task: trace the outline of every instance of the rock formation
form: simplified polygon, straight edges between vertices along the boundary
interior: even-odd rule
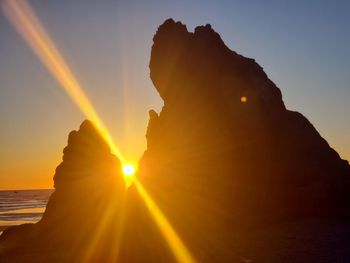
[[[239,229],[308,218],[344,218],[349,216],[350,169],[347,161],[341,159],[302,114],[287,110],[283,102],[281,92],[255,61],[230,50],[210,25],[196,27],[193,33],[187,31],[186,26],[170,19],[160,26],[154,37],[150,63],[150,76],[164,103],[160,115],[151,110],[147,134],[147,149],[141,161],[139,178],[155,197],[156,201],[199,258],[208,262],[226,262],[234,244],[234,238]]]
[[[103,255],[107,258],[114,255],[110,254],[110,245],[117,241],[114,235],[109,235],[118,226],[115,222],[119,221],[125,199],[125,188],[118,159],[110,153],[110,149],[90,122],[86,121],[81,124],[79,131],[73,131],[69,134],[68,145],[64,150],[63,160],[56,170],[54,178],[55,190],[51,196],[47,205],[46,210],[41,221],[36,224],[28,224],[10,228],[4,232],[0,240],[6,249],[2,251],[3,263],[8,257],[8,262],[77,262],[81,261],[92,262]],[[35,254],[40,252],[40,258]]]
[[[198,262],[260,262],[344,262],[350,260],[350,255],[346,248],[350,241],[350,225],[348,221],[349,211],[350,168],[348,162],[341,159],[303,115],[286,109],[280,91],[253,59],[244,57],[229,49],[210,25],[197,27],[191,34],[184,25],[169,19],[158,30],[154,37],[150,65],[150,76],[165,105],[159,115],[151,110],[147,134],[147,148],[140,162],[138,178],[150,194]],[[126,191],[120,171],[120,164],[91,123],[85,120],[78,131],[70,132],[62,163],[58,166],[54,177],[55,187],[42,220],[36,223],[8,228],[0,238],[0,262],[78,262],[171,263],[175,259],[146,208],[134,185]]]
[[[112,262],[142,263],[155,262],[175,262],[174,258],[151,218],[136,190],[132,188],[127,192],[121,172],[120,162],[110,151],[108,145],[89,121],[84,121],[78,131],[72,131],[69,135],[68,144],[63,151],[63,161],[57,166],[54,178],[55,190],[51,196],[42,219],[38,223],[9,227],[0,237],[0,262],[55,263],[70,262]]]

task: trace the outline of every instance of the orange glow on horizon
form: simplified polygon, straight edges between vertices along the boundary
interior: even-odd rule
[[[248,100],[246,96],[242,96],[240,99],[241,102],[244,103],[248,101],[246,100]]]

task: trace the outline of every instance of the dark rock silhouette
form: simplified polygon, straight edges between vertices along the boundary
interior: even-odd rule
[[[119,160],[111,154],[108,145],[89,121],[84,121],[78,131],[73,131],[69,134],[68,145],[64,149],[63,161],[57,166],[54,178],[55,190],[51,196],[42,219],[38,223],[9,227],[0,237],[0,262],[61,262],[140,262],[174,262],[174,259],[145,207],[140,197],[132,187],[127,193],[123,179]]]
[[[232,260],[233,244],[237,244],[237,233],[243,229],[309,218],[349,218],[350,169],[347,161],[341,159],[338,155],[319,134],[310,122],[300,113],[287,110],[283,102],[281,92],[254,60],[240,55],[226,47],[219,35],[209,25],[196,27],[194,33],[188,32],[185,25],[168,19],[158,30],[154,37],[150,63],[150,76],[157,90],[164,101],[164,106],[159,115],[151,110],[147,134],[147,149],[142,159],[139,177],[145,186],[155,197],[156,201],[201,262],[224,262]]]
[[[168,19],[158,30],[154,38],[150,64],[151,78],[165,104],[159,116],[154,111],[150,111],[150,120],[147,135],[148,148],[143,158],[141,167],[151,171],[152,180],[159,184],[173,180],[186,185],[192,191],[197,187],[209,192],[212,197],[224,198],[220,202],[228,202],[236,209],[236,205],[244,204],[239,211],[255,216],[252,220],[276,221],[311,216],[328,216],[335,217],[348,214],[349,188],[349,166],[347,161],[341,159],[304,116],[297,112],[290,111],[285,108],[280,91],[253,59],[246,58],[228,49],[220,37],[209,25],[197,27],[194,33],[188,32],[185,26]],[[198,186],[204,182],[210,185]],[[248,219],[244,218],[245,224]]]
[[[348,262],[350,258],[347,248],[350,243],[349,204],[350,169],[347,161],[341,159],[303,115],[285,109],[280,91],[253,59],[246,58],[229,49],[210,25],[197,27],[191,34],[184,25],[169,19],[158,30],[154,37],[150,65],[150,76],[165,104],[159,115],[151,110],[147,134],[147,148],[140,162],[138,178],[151,195],[198,262]],[[120,172],[120,164],[90,122],[85,121],[77,132],[70,132],[67,146],[64,150],[63,162],[57,167],[54,179],[55,188],[43,217],[39,223],[8,228],[0,238],[0,262],[123,262],[128,263],[175,262],[174,258],[146,208],[134,185],[126,191]]]
[[[109,148],[90,122],[84,121],[80,127],[79,131],[73,131],[69,134],[68,145],[64,150],[63,161],[56,169],[54,178],[55,190],[51,196],[42,219],[36,224],[29,224],[8,228],[0,238],[0,244],[5,244],[1,262],[70,262],[81,261],[92,262],[102,254],[112,256],[109,251],[110,245],[106,252],[103,248],[109,243],[117,242],[114,236],[107,234],[114,230],[116,226],[111,220],[116,221],[120,219],[121,208],[125,201],[125,188],[122,176],[120,174],[120,164],[118,159],[111,154]],[[97,246],[93,243],[97,241]]]

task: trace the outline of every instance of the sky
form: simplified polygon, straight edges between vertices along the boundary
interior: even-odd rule
[[[127,160],[137,161],[147,146],[145,136],[148,119],[148,111],[153,108],[159,113],[163,104],[149,77],[149,62],[152,38],[158,26],[166,19],[171,17],[186,24],[190,32],[198,25],[210,24],[221,36],[228,47],[245,56],[253,58],[262,66],[269,77],[281,90],[287,108],[300,112],[307,117],[320,133],[340,155],[344,159],[350,160],[350,1],[262,1],[258,0],[226,1],[169,1],[63,0],[29,0],[30,4],[52,38],[111,133],[118,147]],[[62,158],[62,150],[66,146],[68,133],[77,129],[85,117],[14,29],[4,15],[0,14],[0,189],[29,189],[52,188],[54,171]]]

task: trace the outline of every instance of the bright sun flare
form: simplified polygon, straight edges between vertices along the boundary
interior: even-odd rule
[[[125,159],[119,151],[102,121],[85,94],[83,90],[56,47],[35,15],[26,1],[9,0],[5,1],[0,1],[0,8],[4,7],[7,16],[19,33],[38,56],[51,73],[82,111],[94,124],[101,135],[106,141],[114,154],[120,159],[121,163],[125,163]],[[139,181],[134,177],[137,170],[137,165],[125,164],[122,168],[126,186],[129,187],[134,180],[138,191],[167,242],[175,257],[179,263],[194,263],[195,261],[165,216],[152,199]],[[99,229],[95,241],[90,248],[93,251],[100,233],[102,229]],[[102,215],[104,220],[106,216],[110,214],[110,209],[107,213]]]
[[[135,172],[136,169],[135,168],[132,164],[125,164],[122,169],[124,175],[127,176],[132,176]]]

